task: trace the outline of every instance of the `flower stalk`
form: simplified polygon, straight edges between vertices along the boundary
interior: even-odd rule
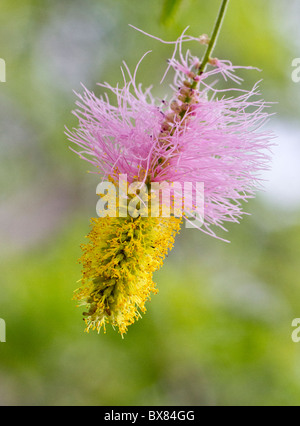
[[[225,16],[229,1],[230,0],[222,0],[222,2],[218,15],[213,31],[213,32],[208,45],[206,51],[199,68],[198,75],[202,75],[205,71],[208,64],[211,58],[211,56],[217,42],[220,32]],[[197,82],[195,82],[196,84],[197,86]]]

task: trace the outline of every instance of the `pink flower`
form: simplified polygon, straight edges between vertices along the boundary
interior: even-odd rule
[[[261,185],[260,173],[269,167],[270,157],[273,135],[261,129],[270,115],[267,111],[270,105],[261,100],[257,84],[249,92],[238,87],[220,90],[216,88],[215,76],[240,84],[242,80],[234,73],[239,67],[235,67],[228,61],[213,60],[214,67],[199,76],[197,72],[200,61],[188,52],[183,56],[182,49],[182,42],[196,39],[183,35],[175,43],[175,50],[167,70],[173,69],[175,74],[170,101],[155,100],[151,94],[151,88],[144,90],[136,82],[137,67],[132,76],[126,66],[128,77],[127,82],[123,71],[124,86],[114,88],[108,84],[100,85],[116,97],[116,106],[110,103],[108,95],[99,98],[85,88],[83,95],[79,95],[78,108],[74,113],[80,122],[78,128],[67,132],[70,141],[75,143],[79,148],[77,154],[95,166],[104,180],[110,177],[116,178],[120,174],[126,174],[129,182],[150,180],[152,182],[192,182],[195,189],[197,182],[204,182],[204,225],[200,230],[216,236],[210,225],[223,226],[224,222],[238,222],[243,214],[242,202],[253,197]],[[179,47],[179,59],[175,58]]]

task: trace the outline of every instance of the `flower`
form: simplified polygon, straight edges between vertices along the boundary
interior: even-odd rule
[[[124,86],[111,87],[108,83],[99,85],[115,96],[117,104],[111,104],[107,94],[99,98],[84,87],[84,95],[78,94],[77,108],[74,113],[80,122],[78,128],[67,132],[70,141],[79,147],[77,154],[95,166],[102,179],[117,183],[119,174],[127,175],[128,183],[139,182],[149,185],[153,183],[176,182],[183,185],[188,181],[197,192],[197,183],[204,182],[204,216],[201,226],[192,219],[199,218],[200,213],[195,205],[192,212],[183,211],[187,221],[204,232],[217,237],[212,225],[224,229],[224,222],[238,222],[243,214],[242,202],[254,196],[261,183],[260,172],[268,168],[273,135],[261,129],[270,115],[266,110],[270,105],[259,98],[258,83],[249,91],[237,87],[217,90],[214,78],[218,77],[240,84],[242,80],[236,74],[237,69],[250,67],[235,67],[228,61],[210,60],[211,69],[207,72],[202,72],[200,60],[188,51],[184,57],[182,50],[183,42],[197,40],[183,34],[175,43],[174,53],[169,62],[167,70],[173,69],[175,76],[171,86],[172,94],[169,101],[155,99],[151,93],[151,87],[145,90],[135,82],[140,61],[133,76],[126,65],[127,81],[123,70]],[[117,327],[122,335],[145,308],[145,303],[156,290],[151,274],[162,265],[162,259],[173,245],[175,235],[179,232],[181,218],[142,218],[134,219],[128,215],[124,218],[100,218],[91,220],[94,227],[89,236],[90,243],[84,245],[81,261],[83,268],[82,286],[76,293],[76,300],[89,307],[84,317],[88,328],[100,330],[108,322]],[[179,59],[175,58],[179,48]]]
[[[141,218],[135,219],[105,217],[92,220],[93,228],[88,237],[89,242],[82,246],[83,254],[80,260],[83,270],[82,286],[76,291],[75,298],[82,305],[88,306],[88,311],[84,315],[88,332],[91,328],[98,331],[108,322],[117,327],[122,336],[127,332],[127,327],[140,317],[140,311],[145,313],[145,302],[150,299],[151,293],[157,294],[156,286],[152,280],[152,274],[162,266],[163,260],[169,249],[173,247],[175,234],[180,230],[180,219],[172,218]]]

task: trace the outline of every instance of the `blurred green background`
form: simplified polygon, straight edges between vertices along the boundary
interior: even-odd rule
[[[246,88],[262,78],[261,89],[265,99],[279,103],[273,107],[277,114],[268,125],[278,136],[272,171],[266,174],[266,190],[244,208],[251,213],[240,224],[229,227],[230,245],[193,230],[183,230],[162,269],[155,278],[161,292],[153,298],[143,319],[132,326],[124,340],[109,327],[107,335],[85,334],[80,310],[71,299],[80,277],[80,246],[89,230],[89,218],[95,216],[97,176],[85,172],[90,168],[68,149],[64,126],[77,126],[71,113],[75,100],[72,90],[81,91],[80,82],[100,94],[95,83],[105,81],[115,84],[121,80],[120,65],[124,59],[132,70],[145,51],[153,50],[139,69],[138,80],[145,85],[154,84],[154,93],[163,97],[169,89],[158,85],[173,49],[130,29],[128,23],[167,40],[175,40],[187,25],[191,26],[188,33],[195,36],[211,31],[221,1],[191,0],[176,1],[172,11],[160,0],[91,0],[87,1],[67,0],[2,0],[0,7],[0,57],[6,60],[7,83],[0,83],[0,231],[1,235],[0,314],[7,324],[7,343],[0,343],[0,405],[298,405],[300,401],[300,345],[292,342],[292,319],[300,317],[300,201],[299,143],[300,85],[291,81],[292,59],[300,56],[299,27],[300,1],[272,0],[232,0],[215,54],[238,65],[252,65],[263,70],[243,73]],[[195,55],[203,53],[202,47],[194,43],[190,47]]]

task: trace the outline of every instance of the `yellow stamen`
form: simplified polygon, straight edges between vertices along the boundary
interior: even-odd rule
[[[155,294],[158,292],[152,279],[153,273],[161,267],[168,250],[173,247],[175,235],[179,232],[182,219],[173,217],[167,218],[118,218],[106,217],[92,219],[93,228],[88,237],[89,243],[82,245],[83,254],[80,260],[83,268],[82,275],[82,285],[75,293],[74,299],[79,301],[79,306],[86,306],[88,311],[84,313],[87,332],[91,329],[99,331],[108,323],[118,328],[122,336],[127,332],[128,326],[132,324],[146,311],[145,304],[150,298],[151,293]]]

